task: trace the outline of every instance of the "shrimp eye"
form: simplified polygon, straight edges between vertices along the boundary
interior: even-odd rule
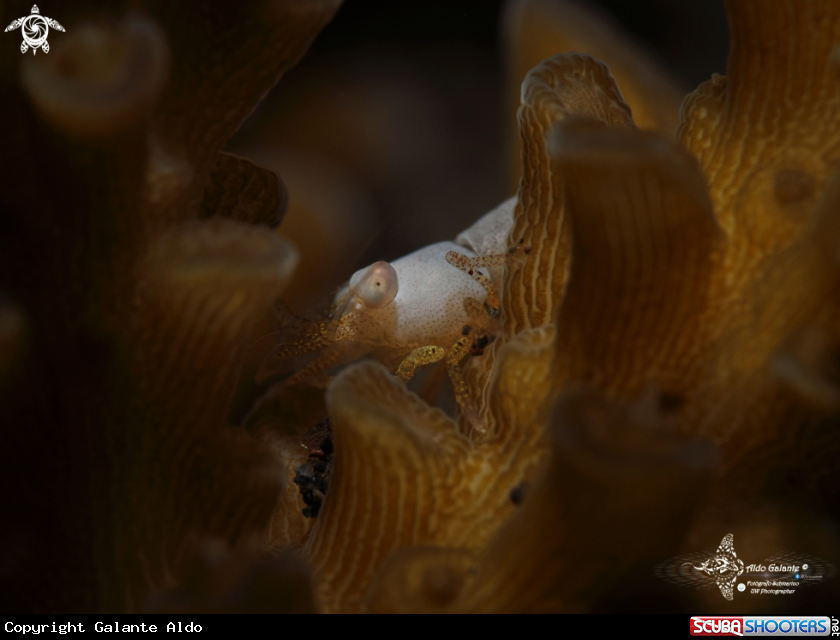
[[[395,269],[387,262],[379,261],[356,273],[350,281],[350,290],[356,298],[368,308],[379,309],[388,305],[395,297],[398,291],[398,278]]]

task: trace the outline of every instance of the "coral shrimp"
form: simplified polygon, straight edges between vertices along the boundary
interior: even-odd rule
[[[500,331],[500,305],[498,289],[502,268],[519,265],[531,250],[521,240],[508,247],[515,198],[511,198],[481,218],[454,241],[440,242],[420,249],[391,263],[380,261],[356,272],[339,292],[325,318],[317,321],[304,321],[295,328],[287,321],[281,332],[288,337],[275,351],[274,358],[282,359],[319,351],[318,357],[288,379],[287,384],[296,383],[327,367],[370,354],[385,364],[404,382],[410,381],[420,367],[444,360],[461,410],[474,418],[460,364],[464,357],[477,351]]]

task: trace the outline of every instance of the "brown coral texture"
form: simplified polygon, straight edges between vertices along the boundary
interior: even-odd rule
[[[527,258],[503,267],[499,279],[500,316],[490,340],[459,364],[474,415],[452,415],[415,392],[375,358],[338,369],[326,388],[283,376],[257,400],[244,392],[254,372],[245,349],[265,331],[267,311],[284,291],[297,264],[297,250],[280,234],[289,194],[276,173],[223,150],[224,144],[330,19],[341,0],[264,0],[247,4],[148,2],[138,7],[63,7],[67,33],[55,38],[48,56],[0,57],[4,117],[0,140],[0,390],[3,423],[0,573],[9,611],[194,612],[586,612],[639,607],[658,610],[731,605],[699,595],[675,594],[651,578],[654,565],[681,550],[713,546],[726,532],[757,553],[798,548],[838,561],[837,512],[840,313],[840,5],[834,0],[727,0],[732,42],[726,77],[715,74],[679,103],[679,90],[647,56],[585,11],[562,0],[511,0],[503,17],[508,70],[518,108],[511,116],[518,191],[506,247],[529,247]],[[326,415],[329,427],[307,453],[300,438]],[[318,470],[322,483],[303,500],[297,487]],[[768,612],[784,603],[762,601],[745,606]]]

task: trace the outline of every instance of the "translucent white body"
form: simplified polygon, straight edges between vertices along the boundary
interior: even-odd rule
[[[430,245],[390,263],[397,275],[397,293],[391,302],[378,309],[365,304],[358,283],[371,280],[365,277],[377,263],[355,273],[346,287],[339,292],[336,302],[348,304],[343,313],[354,312],[350,322],[354,328],[354,339],[401,348],[412,349],[423,346],[435,345],[449,348],[458,340],[470,319],[464,307],[465,300],[470,297],[482,304],[486,300],[486,290],[469,274],[447,262],[446,256],[450,251],[469,257],[476,257],[475,249],[483,255],[504,252],[508,233],[512,224],[514,197],[484,216],[471,227],[458,236],[458,243],[447,241]]]
[[[428,246],[390,263],[398,276],[398,290],[394,300],[381,309],[360,308],[356,313],[365,315],[356,322],[357,337],[390,346],[412,348],[429,345],[449,346],[455,342],[469,319],[464,308],[464,300],[469,297],[484,302],[487,293],[478,282],[446,261],[447,252],[454,251],[470,256],[475,255],[463,246],[447,241]],[[345,288],[336,299],[344,298],[349,290]],[[350,281],[358,280],[364,270],[360,270]]]

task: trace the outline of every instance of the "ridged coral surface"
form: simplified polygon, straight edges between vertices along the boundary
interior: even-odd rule
[[[521,143],[521,179],[508,246],[524,241],[534,248],[522,267],[506,271],[502,299],[505,334],[465,367],[485,428],[479,433],[459,425],[494,471],[481,485],[464,476],[465,462],[447,461],[444,471],[417,471],[447,451],[446,438],[456,438],[453,422],[440,436],[440,418],[430,425],[423,404],[382,393],[367,407],[342,395],[349,384],[358,391],[385,379],[385,371],[369,366],[348,369],[332,384],[328,405],[336,418],[336,483],[306,547],[327,610],[418,611],[588,611],[607,605],[638,571],[727,527],[754,549],[812,544],[828,555],[838,547],[829,510],[831,455],[839,446],[830,431],[837,408],[830,360],[837,267],[836,194],[830,175],[840,149],[832,117],[840,91],[840,79],[830,61],[840,17],[833,2],[777,3],[772,9],[754,2],[729,2],[733,41],[729,80],[715,77],[685,99],[679,135],[639,130],[607,65],[581,53],[561,53],[538,64],[523,80],[518,118]],[[496,493],[499,482],[518,492],[517,463],[529,485],[520,509],[468,511]],[[431,500],[462,500],[448,522],[467,518],[451,537],[436,511],[434,535],[418,533]],[[767,523],[763,515],[788,504],[801,491],[807,507],[796,512],[819,533]],[[341,447],[342,439],[360,430],[371,434],[365,447]],[[516,21],[537,3],[519,2],[507,15]],[[536,425],[563,446],[532,437]],[[396,414],[406,436],[391,436]],[[441,444],[422,456],[424,438]],[[358,598],[370,576],[366,607]],[[411,545],[386,557],[383,548]],[[338,513],[350,524],[350,534],[335,518]],[[553,415],[549,408],[559,397],[562,409]],[[630,77],[634,89],[647,82]],[[604,448],[587,444],[604,438]]]
[[[3,480],[2,575],[5,611],[144,611],[151,593],[189,587],[191,566],[243,565],[246,574],[269,559],[236,551],[266,537],[286,472],[268,448],[224,419],[238,370],[238,355],[267,311],[266,304],[282,292],[297,262],[294,248],[271,229],[281,220],[286,195],[275,174],[220,152],[222,145],[287,68],[295,63],[337,8],[339,2],[294,0],[251,3],[146,3],[141,13],[114,4],[62,6],[66,34],[53,38],[51,53],[31,58],[2,56],[0,72],[4,102],[0,283],[8,295],[3,308]],[[267,610],[312,606],[312,599],[287,597],[268,580],[263,586],[278,598]],[[25,14],[23,3],[4,3],[4,12]],[[202,549],[233,547],[208,559]],[[283,583],[283,568],[265,569]],[[156,606],[173,608],[159,597]]]
[[[296,250],[278,233],[289,196],[280,175],[222,150],[224,143],[337,10],[338,0],[267,0],[247,5],[149,2],[143,12],[75,6],[60,17],[67,28],[45,57],[0,58],[0,91],[6,103],[0,196],[0,404],[2,408],[0,574],[9,611],[314,612],[572,612],[736,607],[715,596],[678,594],[651,578],[654,565],[681,551],[710,547],[728,532],[753,555],[794,549],[836,560],[839,392],[837,367],[840,180],[840,5],[834,0],[728,1],[732,46],[727,77],[715,75],[686,98],[679,114],[671,81],[631,45],[602,39],[610,33],[566,2],[514,0],[504,15],[510,70],[533,65],[519,88],[517,174],[521,177],[507,245],[531,247],[527,258],[502,272],[500,328],[490,344],[464,361],[463,374],[480,424],[431,405],[375,360],[339,370],[326,389],[277,384],[243,410],[234,394],[251,371],[245,348],[264,330],[267,311],[284,290],[297,263]],[[329,487],[314,521],[303,516],[294,470],[326,454],[301,448],[301,437],[327,414],[331,428]],[[831,601],[837,587],[826,583],[797,601],[803,611]],[[785,603],[761,601],[736,610],[777,611]],[[569,52],[570,43],[591,43],[592,51]]]

